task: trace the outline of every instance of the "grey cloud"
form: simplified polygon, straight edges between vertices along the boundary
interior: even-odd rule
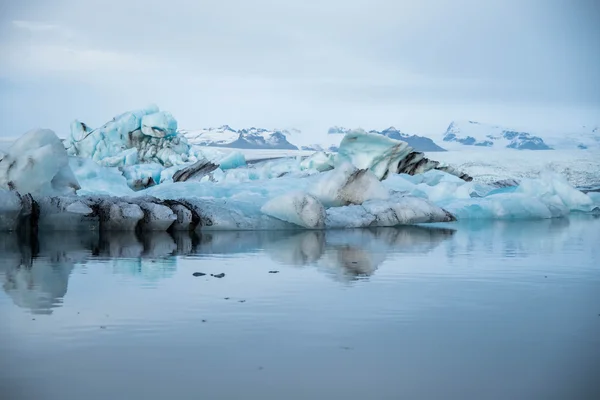
[[[153,101],[175,113],[189,127],[216,123],[265,124],[271,127],[300,123],[310,127],[368,121],[373,125],[393,123],[402,106],[427,107],[439,126],[446,126],[449,106],[465,115],[488,106],[491,115],[501,103],[523,111],[523,105],[563,110],[563,118],[600,118],[593,112],[573,114],[573,109],[600,110],[600,52],[600,28],[593,18],[600,9],[592,0],[573,2],[557,0],[507,0],[500,2],[427,0],[419,1],[380,0],[281,1],[271,0],[238,1],[134,0],[59,0],[51,2],[32,0],[8,6],[0,20],[0,47],[14,57],[0,62],[2,77],[17,92],[19,83],[44,78],[44,96],[58,98],[45,114],[54,116],[47,121],[67,127],[78,107],[68,109],[67,93],[87,93],[101,119],[110,118],[117,107],[138,107]],[[11,109],[27,108],[28,97],[36,94],[31,87],[11,99]],[[10,125],[28,129],[26,115],[17,114]],[[510,124],[510,120],[491,121]],[[508,115],[497,113],[498,120]],[[416,127],[419,121],[407,121]]]

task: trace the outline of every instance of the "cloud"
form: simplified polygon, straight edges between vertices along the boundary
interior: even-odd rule
[[[32,34],[43,35],[53,34],[65,38],[73,38],[76,34],[71,30],[59,25],[45,22],[22,20],[13,20],[12,25],[19,30],[26,31]]]
[[[326,126],[330,124],[396,125],[445,127],[452,118],[474,119],[483,114],[490,122],[511,125],[513,119],[526,119],[528,112],[533,125],[553,117],[566,119],[581,118],[573,109],[597,110],[600,105],[599,44],[600,32],[592,17],[599,8],[586,0],[575,6],[556,0],[485,2],[474,0],[336,0],[318,1],[232,0],[192,2],[188,0],[90,0],[83,2],[76,0],[29,0],[0,17],[0,77],[12,91],[0,91],[0,103],[10,104],[11,123],[28,129],[32,116],[17,112],[21,108],[37,115],[52,115],[51,123],[64,127],[83,110],[68,102],[69,93],[85,93],[101,118],[108,119],[115,113],[154,102],[176,114],[187,128],[217,124],[288,126],[299,123],[309,126]],[[38,95],[31,82],[59,101],[49,103],[29,98]],[[545,108],[549,117],[541,118],[538,110]]]

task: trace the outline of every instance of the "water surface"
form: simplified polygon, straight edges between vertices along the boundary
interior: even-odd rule
[[[67,234],[41,235],[37,241],[22,241],[12,235],[0,236],[0,391],[8,399],[528,399],[598,399],[600,389],[600,218],[577,217],[544,221],[498,222],[323,232],[220,232],[198,235],[157,233],[138,236],[131,234]]]

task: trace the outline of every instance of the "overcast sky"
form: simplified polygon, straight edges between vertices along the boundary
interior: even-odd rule
[[[600,123],[600,6],[595,0],[418,0],[84,0],[0,0],[0,136],[16,136],[33,127],[49,127],[62,136],[67,135],[70,121],[76,118],[96,127],[122,112],[154,103],[174,114],[182,128],[197,128],[227,124],[237,128],[256,126],[271,128],[297,127],[310,134],[323,132],[332,125],[381,129],[391,125],[408,132],[432,134],[443,132],[452,119],[468,119],[532,129]]]

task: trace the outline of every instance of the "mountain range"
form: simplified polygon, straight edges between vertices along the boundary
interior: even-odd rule
[[[583,127],[567,132],[555,132],[535,135],[529,132],[473,121],[453,121],[442,135],[431,137],[405,133],[392,126],[381,131],[372,130],[368,132],[386,136],[393,139],[403,140],[418,151],[429,152],[464,149],[470,147],[497,148],[506,148],[520,150],[585,149],[600,149],[600,129],[596,127]],[[337,126],[332,127],[315,143],[303,136],[301,131],[295,129],[281,130],[277,129],[273,130],[251,127],[253,128],[236,130],[227,125],[221,127],[196,130],[181,130],[180,133],[184,135],[190,144],[202,146],[224,147],[246,149],[310,150],[335,152],[345,134],[353,129]]]

